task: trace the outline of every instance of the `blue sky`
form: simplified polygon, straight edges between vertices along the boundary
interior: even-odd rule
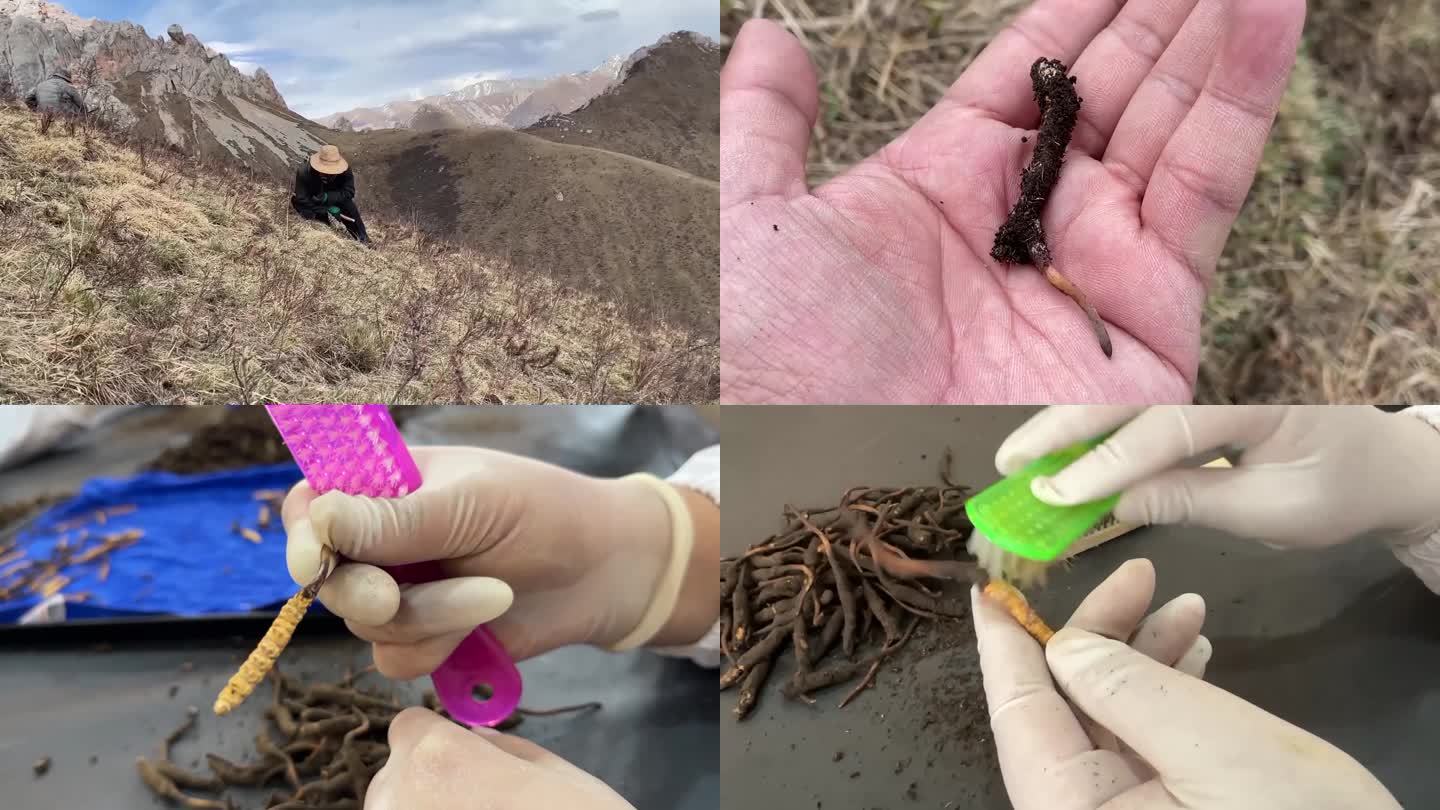
[[[162,36],[170,23],[178,23],[248,72],[261,65],[271,74],[290,107],[312,118],[347,109],[445,92],[481,78],[531,77],[589,70],[613,55],[626,55],[674,30],[695,30],[719,39],[718,10],[713,0],[348,0],[342,3],[317,3],[292,0],[59,0],[59,4],[76,14],[139,23],[153,36]]]

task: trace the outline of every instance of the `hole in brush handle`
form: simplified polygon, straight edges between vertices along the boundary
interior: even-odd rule
[[[448,712],[459,722],[473,726],[495,726],[507,718],[519,707],[523,686],[521,675],[506,650],[492,632],[483,626],[477,628],[465,638],[452,654],[432,675],[437,695]]]
[[[506,719],[518,708],[523,688],[521,675],[500,640],[485,627],[481,626],[472,631],[432,675],[436,693],[448,713],[458,721],[471,726],[494,726]],[[433,581],[445,575],[439,562],[426,562],[385,568],[401,585]],[[476,700],[476,690],[481,687],[490,695],[482,700]]]

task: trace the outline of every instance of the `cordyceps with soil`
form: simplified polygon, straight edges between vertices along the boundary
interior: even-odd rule
[[[379,691],[355,685],[360,676],[373,671],[372,667],[333,682],[304,683],[271,667],[264,676],[271,681],[271,696],[249,761],[237,763],[212,753],[204,755],[210,773],[188,770],[173,762],[169,749],[196,724],[201,712],[191,706],[183,723],[161,741],[159,758],[138,757],[135,765],[141,780],[155,795],[183,808],[231,810],[241,806],[228,791],[268,791],[265,810],[361,810],[371,781],[387,760],[390,752],[386,739],[391,721],[405,706]],[[528,716],[549,716],[599,710],[598,702],[545,710],[521,709],[497,728],[507,730],[517,726]],[[434,693],[425,693],[424,707],[446,716]]]
[[[784,648],[794,650],[794,672],[780,689],[787,698],[812,701],[815,693],[860,679],[839,702],[841,708],[871,684],[884,661],[901,650],[922,620],[968,617],[968,595],[926,586],[926,580],[974,581],[980,576],[977,566],[963,556],[970,527],[963,508],[966,491],[960,487],[866,488],[848,490],[835,507],[811,510],[785,509],[786,529],[722,565],[721,645],[731,664],[720,679],[722,690],[738,684],[741,690],[733,712],[741,720],[753,710]]]
[[[721,691],[740,686],[733,714],[742,721],[754,709],[785,648],[793,650],[794,670],[779,690],[788,699],[816,703],[815,693],[855,682],[837,705],[842,709],[873,683],[884,662],[899,653],[922,623],[970,619],[969,584],[985,584],[984,592],[1019,620],[1043,645],[1050,632],[1019,592],[1001,581],[989,582],[965,548],[973,529],[964,509],[969,488],[953,485],[948,476],[950,453],[944,452],[941,486],[889,488],[859,487],[848,489],[834,507],[811,509],[784,508],[784,530],[751,547],[741,556],[721,561],[721,646],[730,664],[720,678]]]
[[[1006,220],[997,231],[991,255],[994,259],[1009,264],[1031,264],[1043,272],[1050,283],[1075,301],[1085,312],[1104,354],[1109,358],[1112,354],[1112,344],[1105,325],[1082,291],[1056,267],[1041,221],[1043,210],[1059,178],[1067,148],[1077,121],[1082,100],[1074,89],[1075,77],[1067,75],[1067,66],[1058,60],[1041,58],[1031,66],[1031,77],[1035,98],[1041,114],[1041,122],[1031,163],[1022,171],[1021,194]]]
[[[199,712],[193,706],[185,723],[163,740],[159,759],[137,758],[137,770],[143,782],[158,796],[187,808],[236,808],[233,796],[214,798],[196,793],[218,793],[233,789],[272,790],[264,806],[270,810],[297,808],[362,808],[368,785],[390,754],[386,739],[389,723],[405,707],[382,695],[354,686],[354,676],[331,683],[301,684],[272,669],[267,673],[272,685],[271,701],[264,714],[268,720],[254,737],[254,758],[239,764],[212,753],[205,756],[210,773],[192,772],[174,764],[169,755],[170,746],[196,722]],[[427,695],[427,706],[435,702]]]

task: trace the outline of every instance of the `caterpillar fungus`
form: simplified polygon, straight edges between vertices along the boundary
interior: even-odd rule
[[[298,625],[335,566],[337,554],[327,546],[323,550],[320,569],[314,580],[290,598],[282,608],[263,637],[236,673],[226,684],[215,701],[213,708],[215,715],[224,715],[236,708],[249,696],[275,665],[278,658],[288,644]]]

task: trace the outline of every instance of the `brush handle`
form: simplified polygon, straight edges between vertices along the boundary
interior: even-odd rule
[[[436,693],[447,712],[459,722],[472,726],[494,726],[505,720],[518,708],[523,688],[521,675],[501,642],[489,629],[482,625],[471,632],[431,676]],[[422,583],[439,579],[444,575],[435,562],[384,568],[401,584]]]
[[[310,486],[318,493],[334,490],[369,497],[398,498],[417,490],[423,483],[418,469],[385,405],[269,405],[267,409]],[[454,719],[469,726],[496,726],[518,709],[523,685],[519,671],[498,638],[482,625],[471,632],[433,674],[431,679],[442,705]],[[437,561],[385,568],[401,584],[417,584],[442,578],[445,574]]]

